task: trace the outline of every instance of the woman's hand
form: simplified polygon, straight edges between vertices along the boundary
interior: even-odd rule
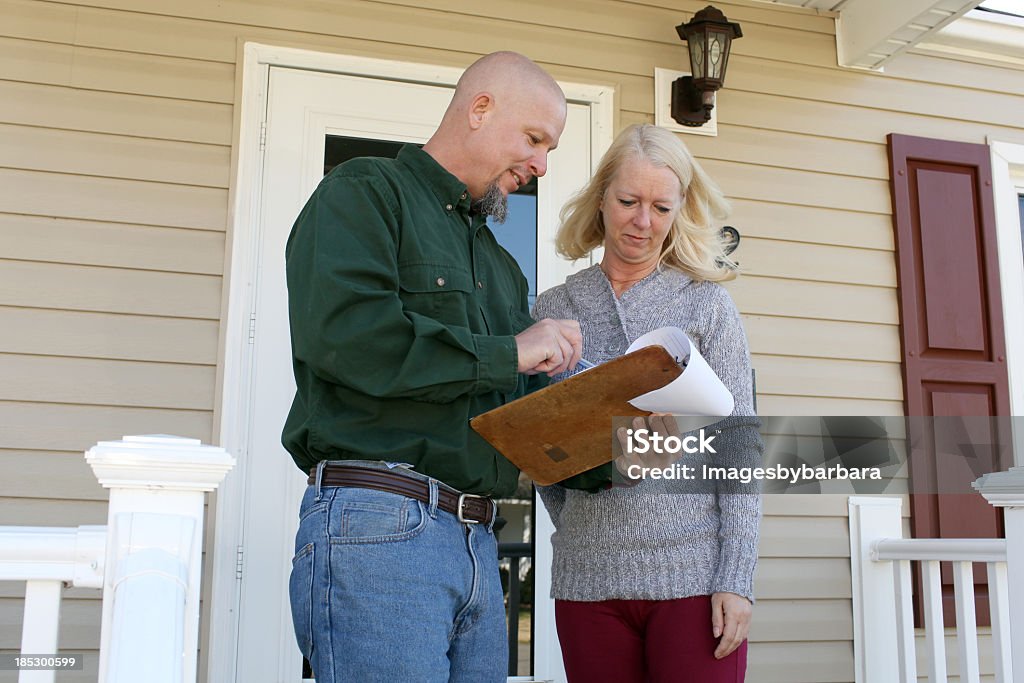
[[[747,638],[752,611],[752,604],[748,599],[737,594],[726,592],[718,592],[711,595],[713,636],[720,639],[719,644],[714,653],[715,659],[721,659],[729,655]]]
[[[621,454],[614,459],[614,465],[627,480],[633,480],[629,473],[630,466],[637,466],[637,474],[644,468],[665,469],[681,457],[681,453],[656,453],[652,449],[644,454],[633,453],[628,450],[628,442],[627,431],[626,427],[620,427],[616,433],[620,448]],[[651,435],[657,434],[662,437],[681,436],[674,416],[668,413],[653,413],[646,417],[635,417],[632,422],[633,431],[647,429]]]

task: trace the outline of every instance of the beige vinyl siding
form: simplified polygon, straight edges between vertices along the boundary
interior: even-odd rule
[[[227,190],[216,188],[71,174],[12,169],[1,169],[0,175],[6,212],[36,216],[56,215],[62,218],[78,218],[112,222],[223,231],[226,219]]]
[[[233,137],[240,44],[249,41],[419,63],[461,66],[494,49],[526,52],[562,80],[614,86],[617,127],[653,119],[653,68],[680,68],[686,53],[673,28],[706,2],[586,0],[480,3],[473,0],[292,1],[0,0],[0,325],[0,523],[66,525],[102,521],[105,496],[82,461],[81,452],[97,441],[134,433],[174,433],[212,441]],[[885,135],[894,132],[981,143],[990,135],[1024,142],[1024,71],[914,54],[902,55],[880,75],[837,68],[833,19],[810,12],[739,0],[715,4],[744,28],[730,63],[727,87],[718,94],[719,136],[683,138],[729,196],[743,241],[735,255],[746,275],[729,286],[748,328],[762,414],[902,415],[899,327]],[[853,681],[853,665],[846,498],[774,495],[766,500],[748,681]],[[75,595],[66,602],[63,647],[95,650],[98,613],[94,597]],[[19,592],[0,585],[0,650],[13,648],[20,616]]]
[[[26,491],[22,481],[20,489],[18,479],[6,476],[0,479],[0,497],[8,504],[19,505],[24,499],[42,497],[47,500],[74,501],[108,501],[107,489],[94,485],[95,480],[82,454],[75,451],[11,449],[4,449],[0,454],[5,466],[5,472],[17,469],[25,480],[46,480],[48,485],[45,490],[39,487]],[[55,526],[68,526],[68,521],[58,521]],[[10,585],[5,583],[0,585],[0,592]],[[5,524],[9,523],[5,516]],[[32,524],[42,524],[36,521]]]
[[[0,165],[6,167],[94,176],[224,188],[228,187],[229,150],[224,146],[67,131],[25,126],[0,125],[0,134],[7,142],[0,150]]]
[[[97,91],[81,90],[65,87],[0,80],[0,101],[4,102],[3,115],[5,120],[12,123],[88,132],[111,133],[124,136],[150,137],[152,142],[194,142],[226,146],[230,144],[232,127],[232,106],[226,105]]]
[[[220,307],[220,277],[212,276],[138,270],[127,267],[103,267],[0,259],[0,305],[25,307],[207,319],[217,319]]]
[[[996,683],[993,654],[993,644],[990,627],[978,627],[978,644],[980,667],[980,683]],[[963,678],[959,675],[959,652],[955,630],[947,627],[944,637],[948,678],[949,683],[959,683]],[[918,680],[922,683],[928,683],[928,660],[925,655],[926,649],[923,633],[919,631],[916,639]]]
[[[0,316],[8,326],[5,332],[5,352],[11,353],[176,363],[210,366],[215,365],[218,328],[217,320],[207,320],[65,310],[0,307]]]

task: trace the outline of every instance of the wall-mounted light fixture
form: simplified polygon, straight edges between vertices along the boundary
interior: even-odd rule
[[[683,125],[698,127],[710,120],[715,101],[715,92],[723,86],[732,39],[742,37],[740,25],[729,21],[721,11],[709,5],[695,14],[691,21],[675,27],[679,37],[687,42],[692,76],[685,76],[675,80],[672,85],[671,115],[674,120]]]

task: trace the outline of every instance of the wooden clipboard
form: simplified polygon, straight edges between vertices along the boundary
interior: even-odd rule
[[[471,419],[471,427],[539,485],[550,485],[613,460],[612,417],[641,416],[651,414],[631,406],[629,400],[664,386],[676,379],[683,371],[662,346],[650,346],[607,362]]]

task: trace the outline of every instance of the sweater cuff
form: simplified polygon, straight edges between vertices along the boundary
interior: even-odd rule
[[[753,602],[753,578],[758,556],[759,525],[761,514],[761,500],[759,495],[742,494],[719,494],[720,524],[719,538],[720,548],[717,567],[712,584],[712,592],[730,592],[743,596]]]
[[[712,584],[712,592],[728,592],[738,594],[753,602],[753,576],[757,561],[761,502],[759,482],[753,481],[747,485],[739,481],[718,482],[718,503],[720,514],[719,542],[720,548],[717,568]],[[732,416],[714,425],[720,432],[719,464],[731,467],[756,467],[760,465],[763,445],[758,429],[760,422],[755,416]]]
[[[712,592],[729,592],[745,597],[753,603],[753,576],[756,566],[756,551],[751,553],[741,547],[739,543],[724,543],[721,547],[719,557],[718,568],[712,583]]]
[[[513,392],[518,384],[518,350],[513,336],[498,336],[474,335],[475,350],[478,360],[477,389],[478,393],[497,392],[506,394]]]

